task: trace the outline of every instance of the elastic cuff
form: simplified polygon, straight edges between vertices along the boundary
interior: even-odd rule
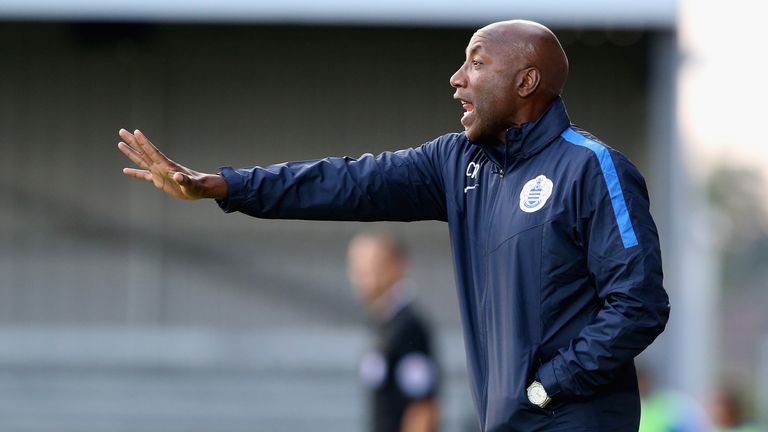
[[[225,212],[230,213],[238,210],[244,200],[244,181],[243,176],[231,167],[221,167],[219,173],[227,184],[227,197],[216,201],[220,208]]]
[[[542,365],[536,373],[536,378],[542,385],[546,391],[549,397],[553,397],[561,393],[561,388],[560,383],[555,372],[554,363],[558,357],[555,357],[550,361]]]

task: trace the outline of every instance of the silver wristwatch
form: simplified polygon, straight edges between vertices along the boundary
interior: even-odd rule
[[[527,396],[530,402],[535,405],[541,408],[545,408],[546,406],[551,400],[542,384],[538,381],[534,381],[527,389]]]

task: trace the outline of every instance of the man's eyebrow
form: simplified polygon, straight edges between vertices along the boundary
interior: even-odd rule
[[[483,48],[481,43],[476,43],[476,44],[472,46],[473,47],[467,49],[467,56],[471,56],[479,52],[480,50],[481,52]]]

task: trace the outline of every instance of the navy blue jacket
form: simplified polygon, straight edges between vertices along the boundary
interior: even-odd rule
[[[558,97],[540,118],[507,131],[506,149],[496,151],[469,141],[464,133],[444,135],[417,148],[353,158],[330,158],[237,170],[223,168],[221,172],[228,185],[229,197],[218,204],[227,212],[238,211],[261,218],[375,221],[443,220],[449,223],[471,386],[482,431],[638,431],[639,400],[633,359],[663,331],[669,314],[668,298],[662,284],[662,266],[656,226],[651,216],[646,185],[638,170],[621,154],[605,146],[590,135],[571,126],[563,103]],[[529,403],[525,390],[534,379],[541,382],[553,400],[544,410]]]

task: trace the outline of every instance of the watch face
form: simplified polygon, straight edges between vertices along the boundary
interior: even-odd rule
[[[529,388],[528,393],[528,397],[531,403],[538,405],[542,404],[546,400],[547,396],[545,389],[540,385],[533,385]]]

